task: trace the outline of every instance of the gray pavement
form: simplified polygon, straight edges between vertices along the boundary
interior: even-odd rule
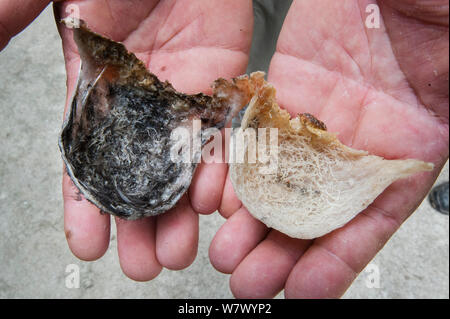
[[[117,257],[115,228],[112,233],[110,248],[102,259],[94,262],[83,262],[73,257],[66,243],[63,228],[63,210],[61,194],[61,160],[57,144],[58,135],[61,125],[65,94],[65,73],[60,40],[53,22],[52,10],[49,6],[30,27],[14,39],[0,55],[0,153],[0,298],[223,298],[233,297],[228,286],[229,277],[214,270],[208,260],[208,246],[215,233],[224,221],[218,214],[200,218],[200,241],[197,259],[191,267],[179,272],[164,270],[156,280],[145,283],[133,282],[122,274]],[[405,223],[372,262],[367,271],[363,271],[343,298],[449,298],[449,217],[436,213],[425,200],[417,211]],[[66,267],[72,264],[79,266],[81,283],[80,288],[71,289],[66,287]],[[374,269],[379,271],[379,288],[371,287],[370,279],[374,277]],[[437,182],[448,180],[448,163]]]

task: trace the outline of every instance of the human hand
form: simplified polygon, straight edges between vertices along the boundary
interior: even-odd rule
[[[251,0],[220,1],[216,0],[184,1],[167,0],[161,1],[114,0],[110,1],[66,1],[54,5],[57,22],[68,15],[69,5],[77,6],[81,17],[92,30],[116,41],[121,42],[140,59],[163,81],[168,80],[177,90],[187,93],[210,92],[210,86],[217,77],[231,78],[244,73],[247,65],[251,39],[253,20]],[[227,169],[226,164],[199,164],[189,191],[171,211],[159,216],[136,221],[126,221],[116,218],[118,249],[121,268],[128,277],[140,281],[149,280],[157,276],[163,267],[175,270],[182,269],[190,265],[196,256],[198,237],[198,213],[207,214],[214,212],[219,206]],[[98,208],[87,201],[78,191],[66,173],[63,174],[64,225],[69,247],[78,258],[85,260],[94,260],[101,257],[108,248],[110,237],[110,215],[100,214]],[[80,60],[70,29],[58,24],[63,43],[67,75],[67,95],[66,110],[76,85]]]
[[[267,79],[276,86],[278,103],[293,115],[303,112],[311,113],[325,122],[329,130],[337,133],[343,144],[391,159],[413,158],[435,163],[435,170],[431,173],[425,173],[393,183],[367,208],[345,226],[313,241],[293,239],[274,230],[270,230],[251,216],[236,197],[230,182],[227,178],[219,211],[228,220],[217,233],[210,247],[210,258],[214,267],[222,272],[232,274],[229,287],[237,298],[271,298],[283,289],[287,298],[333,298],[342,296],[351,283],[399,227],[420,204],[448,157],[448,1],[418,1],[406,0],[378,1],[382,16],[380,29],[365,28],[366,7],[371,1],[298,0],[293,3],[283,27]]]

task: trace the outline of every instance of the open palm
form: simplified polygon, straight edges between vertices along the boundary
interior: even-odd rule
[[[162,1],[114,0],[110,1],[64,1],[55,5],[55,15],[57,20],[68,15],[72,6],[77,6],[80,16],[92,30],[116,41],[123,42],[129,51],[133,52],[162,80],[169,80],[177,90],[187,93],[210,92],[210,84],[219,77],[231,78],[244,73],[247,64],[253,24],[251,0],[241,0],[224,1],[216,0],[184,1],[166,0]],[[162,268],[181,269],[190,265],[196,256],[198,237],[198,213],[208,214],[213,212],[219,207],[227,169],[226,164],[201,164],[198,168],[189,191],[171,211],[161,216],[135,221],[124,221],[116,218],[118,249],[121,267],[126,275],[135,280],[149,280],[158,275]],[[102,256],[108,247],[110,234],[110,215],[99,213],[98,209],[80,195],[68,176],[64,173],[63,186],[66,236],[72,252],[78,257],[85,260],[93,260]],[[76,85],[80,60],[70,29],[59,25],[64,51],[68,81],[67,105]]]
[[[448,1],[377,1],[383,15],[380,28],[370,29],[365,26],[366,6],[374,1],[297,0],[293,3],[283,27],[269,73],[269,80],[277,89],[278,102],[293,115],[302,112],[311,113],[326,123],[329,130],[337,133],[343,144],[391,159],[413,158],[435,163],[436,168],[432,173],[425,173],[394,183],[365,210],[344,227],[313,241],[292,239],[274,230],[270,230],[250,215],[235,196],[230,181],[226,181],[220,212],[227,219],[210,246],[210,261],[220,271],[232,274],[230,284],[235,297],[250,298],[254,297],[265,298],[273,297],[284,288],[286,297],[339,297],[423,199],[448,157]]]

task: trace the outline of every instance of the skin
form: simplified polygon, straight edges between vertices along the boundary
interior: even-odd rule
[[[181,269],[190,265],[196,256],[198,237],[198,214],[209,214],[217,209],[227,220],[213,239],[209,251],[211,263],[219,271],[231,274],[230,285],[233,294],[239,298],[271,298],[284,289],[286,298],[336,298],[343,294],[355,278],[420,203],[432,185],[448,157],[448,1],[402,0],[378,1],[382,16],[380,29],[368,29],[364,27],[366,5],[369,1],[298,0],[293,3],[283,27],[268,76],[277,89],[278,102],[293,115],[302,112],[311,113],[325,122],[329,130],[338,133],[341,141],[347,145],[390,159],[415,158],[435,163],[435,170],[394,183],[366,209],[344,227],[313,241],[293,239],[266,227],[250,215],[237,198],[227,174],[227,164],[200,164],[189,191],[172,211],[158,217],[131,222],[116,219],[119,260],[124,273],[134,280],[145,281],[156,277],[162,268]],[[245,72],[252,33],[252,16],[251,1],[237,0],[228,1],[202,0],[187,5],[182,1],[113,1],[87,0],[56,3],[55,10],[56,19],[67,16],[66,7],[69,3],[78,5],[83,18],[93,30],[117,41],[124,42],[128,49],[136,53],[161,80],[170,80],[176,89],[187,93],[210,92],[209,85],[218,77],[230,78]],[[68,177],[64,173],[63,188],[66,233],[70,249],[79,259],[92,260],[100,258],[108,248],[110,233],[110,218],[80,196]],[[0,48],[34,19],[50,1],[16,0],[1,2],[0,7]],[[69,101],[75,87],[80,61],[69,30],[58,24],[62,39],[66,64]]]

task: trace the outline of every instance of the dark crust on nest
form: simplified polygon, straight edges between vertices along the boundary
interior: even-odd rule
[[[308,113],[303,113],[299,115],[299,117],[302,123],[306,124],[318,129],[325,131],[327,130],[326,124],[316,118],[312,115]]]
[[[119,45],[115,42],[100,35],[90,31],[85,23],[81,20],[80,28],[75,31],[75,39],[79,48],[84,47],[86,51],[90,51],[91,55],[98,65],[106,65],[117,66],[121,68],[125,67],[125,70],[129,71],[129,75],[126,77],[122,76],[127,80],[125,84],[131,84],[140,83],[140,86],[149,86],[159,82],[157,78],[146,70],[145,64],[141,61],[132,53],[127,50],[124,45]]]
[[[197,165],[200,154],[197,150],[192,156],[192,163],[173,162],[170,157],[174,141],[170,139],[171,132],[180,127],[187,128],[191,133],[193,120],[201,120],[201,133],[212,128],[222,129],[240,109],[247,104],[251,94],[245,86],[249,81],[248,77],[238,78],[231,82],[220,79],[215,82],[213,96],[201,94],[189,95],[177,92],[168,81],[162,82],[145,68],[144,64],[121,44],[105,38],[90,31],[81,20],[81,28],[74,30],[74,38],[77,44],[82,61],[82,66],[78,86],[63,126],[59,144],[68,173],[74,183],[87,199],[99,207],[103,211],[127,219],[136,219],[147,216],[154,216],[165,212],[175,205],[188,188]],[[203,146],[210,138],[206,135],[200,138]]]

